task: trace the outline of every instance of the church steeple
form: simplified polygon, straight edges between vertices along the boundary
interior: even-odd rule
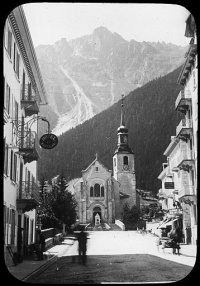
[[[124,98],[123,99],[124,95],[122,93],[121,106],[121,122],[120,126],[124,126],[124,119],[123,106],[124,106],[123,102]]]
[[[120,125],[118,129],[117,130],[118,141],[117,146],[117,151],[116,149],[115,153],[117,152],[124,151],[129,153],[133,153],[129,146],[128,145],[128,130],[125,125],[124,120],[124,109],[123,111],[124,105],[124,95],[122,95],[121,104],[121,116]]]

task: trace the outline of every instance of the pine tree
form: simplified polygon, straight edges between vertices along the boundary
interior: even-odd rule
[[[68,232],[71,226],[71,225],[75,223],[76,219],[76,208],[77,204],[74,197],[67,189],[67,187],[68,187],[66,178],[62,175],[58,176],[54,183],[52,187],[52,200],[51,204],[52,210],[55,216],[59,221],[61,225],[65,224]]]

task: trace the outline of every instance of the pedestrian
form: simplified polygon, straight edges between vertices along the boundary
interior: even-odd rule
[[[179,226],[175,227],[177,228],[171,230],[169,234],[169,236],[171,239],[172,246],[173,250],[173,254],[176,254],[176,250],[177,250],[177,254],[181,254],[179,253],[180,247],[180,243],[182,240],[182,234],[181,230]]]
[[[159,246],[160,244],[163,251],[164,254],[165,243],[166,242],[162,241],[162,237],[166,236],[165,235],[165,229],[163,228],[156,228],[158,229],[157,234],[158,232],[158,237],[156,241],[156,243],[158,251],[159,251]]]
[[[87,256],[86,258],[87,244],[87,235],[85,231],[84,233],[83,229],[81,232],[77,234],[78,245],[79,261],[80,265],[82,263],[84,265],[86,264],[86,260]]]
[[[38,230],[39,238],[39,243],[38,241],[39,245],[39,260],[43,260],[43,252],[45,252],[45,239],[44,234],[40,231],[42,230]]]

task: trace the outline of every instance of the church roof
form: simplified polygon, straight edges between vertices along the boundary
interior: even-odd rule
[[[90,169],[93,165],[97,162],[105,169],[109,172],[113,172],[111,171],[109,171],[97,158],[97,154],[96,157],[94,161],[84,170],[80,171],[83,173]]]
[[[118,149],[116,149],[114,154],[119,153],[130,154],[134,154],[134,153],[131,148],[127,145],[121,145],[116,148]]]

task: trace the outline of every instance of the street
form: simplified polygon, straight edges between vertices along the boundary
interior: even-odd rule
[[[42,273],[32,282],[43,284],[51,283],[56,284],[96,284],[110,282],[143,282],[178,281],[186,277],[191,271],[195,262],[189,257],[180,256],[171,254],[171,249],[166,249],[164,254],[157,250],[156,241],[156,237],[150,234],[143,235],[133,231],[111,231],[105,232],[103,231],[89,232],[87,256],[87,262],[85,266],[78,263],[77,251],[78,247],[77,241],[73,242],[69,237],[63,242],[62,249],[58,255],[57,261]],[[55,253],[60,246],[59,245],[52,248],[50,252]]]

